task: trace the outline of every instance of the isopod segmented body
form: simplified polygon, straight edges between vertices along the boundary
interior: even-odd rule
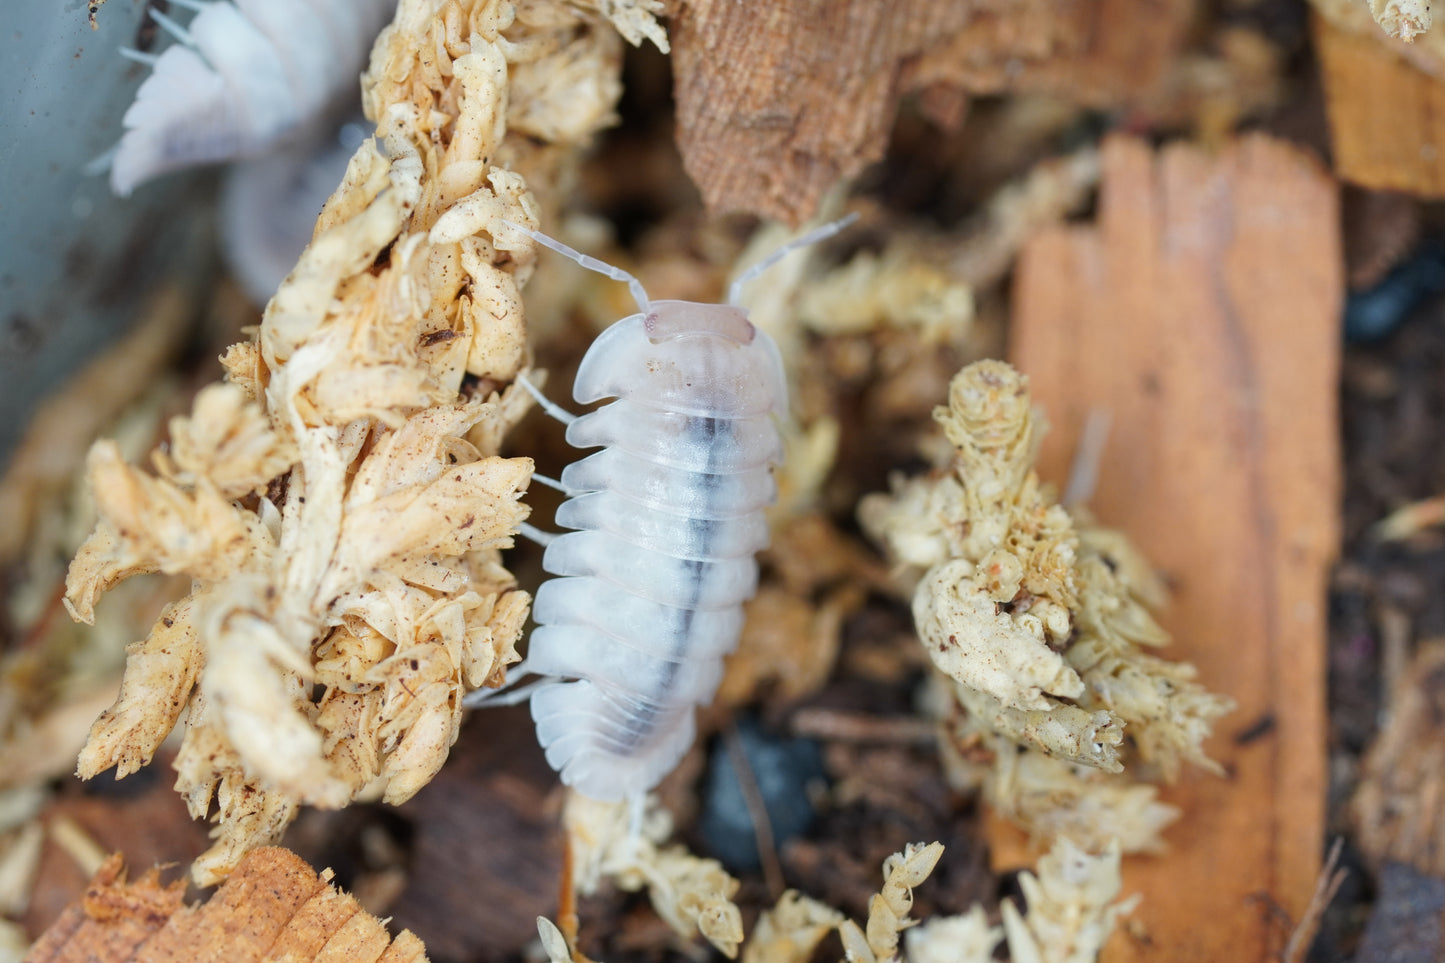
[[[587,415],[571,416],[546,400],[525,378],[520,381],[549,413],[568,423],[568,443],[602,450],[566,467],[560,481],[533,476],[568,493],[555,519],[571,532],[548,538],[525,526],[523,532],[547,544],[542,567],[555,576],[537,591],[532,610],[538,626],[515,676],[540,675],[544,680],[506,694],[484,689],[466,697],[469,706],[530,700],[540,744],[565,783],[594,799],[638,803],[683,757],[695,737],[695,707],[711,700],[722,678],[723,658],[735,648],[744,622],[742,606],[757,590],[758,570],[754,555],[770,541],[764,511],[777,497],[771,468],[783,455],[775,420],[787,413],[787,384],[778,348],[737,304],[742,287],[792,250],[835,234],[856,219],[855,214],[812,231],[780,248],[732,282],[728,305],[650,300],[636,277],[509,221],[506,226],[630,287],[641,312],[613,324],[590,346],[579,368],[572,393],[580,404],[617,399]]]
[[[774,418],[786,411],[786,385],[777,347],[738,307],[661,300],[606,330],[585,354],[574,385],[574,398],[583,405],[613,396],[616,400],[568,425],[569,444],[603,449],[565,468],[561,481],[571,495],[557,512],[557,524],[574,530],[552,540],[542,564],[554,576],[537,591],[527,666],[532,673],[574,680],[541,684],[531,692],[532,715],[549,762],[567,784],[596,799],[617,800],[645,793],[672,769],[693,742],[695,706],[710,701],[721,679],[724,657],[734,649],[742,626],[742,604],[755,592],[758,570],[753,555],[769,543],[763,511],[776,497],[771,467],[782,455]]]

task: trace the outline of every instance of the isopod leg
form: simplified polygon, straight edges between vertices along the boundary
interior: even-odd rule
[[[124,58],[148,67],[154,67],[159,58],[158,55],[146,53],[123,46],[118,48],[120,55]]]
[[[573,494],[576,490],[570,488],[559,481],[548,476],[535,472],[531,476],[532,480],[539,482],[544,485],[567,495]]]
[[[568,412],[560,406],[547,399],[536,386],[535,387],[525,375],[518,376],[517,381],[533,398],[545,413],[565,425],[569,425],[576,420],[578,416]]]
[[[558,536],[552,533],[548,533],[524,522],[518,525],[518,533],[541,547],[545,548]]]
[[[533,690],[539,685],[556,681],[550,678],[542,678],[518,687],[517,682],[531,673],[525,658],[511,666],[509,673],[511,680],[496,688],[484,688],[475,690],[462,698],[463,708],[497,707],[515,705],[530,698]]]
[[[646,806],[646,792],[638,792],[628,797],[629,815],[629,839],[636,840],[641,838]]]
[[[152,7],[147,10],[151,18],[163,29],[170,34],[180,43],[195,50],[196,44],[193,37],[189,31],[177,21],[171,18],[159,9]]]

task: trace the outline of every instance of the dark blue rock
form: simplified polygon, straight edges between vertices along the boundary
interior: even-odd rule
[[[1344,328],[1346,340],[1351,343],[1366,343],[1380,340],[1394,331],[1410,312],[1428,297],[1445,290],[1445,242],[1427,241],[1412,255],[1393,270],[1376,286],[1368,290],[1350,293],[1347,298],[1344,313]]]
[[[1445,881],[1398,863],[1386,863],[1379,878],[1379,891],[1355,958],[1356,963],[1436,963],[1445,957],[1445,943],[1442,939],[1442,914],[1445,910]]]
[[[803,738],[782,737],[769,733],[752,717],[740,717],[736,722],[737,740],[750,768],[769,819],[775,847],[806,832],[814,816],[808,785],[821,783],[825,777],[821,748],[815,741]],[[761,867],[754,827],[726,735],[716,740],[709,759],[698,829],[712,855],[733,872],[753,872]]]

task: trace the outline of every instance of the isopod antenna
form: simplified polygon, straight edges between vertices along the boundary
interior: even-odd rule
[[[650,313],[650,302],[643,286],[637,278],[624,270],[578,251],[549,236],[509,221],[503,220],[507,226],[529,237],[533,240],[572,260],[584,268],[604,275],[614,280],[626,282],[632,295],[642,314],[646,315]]]
[[[744,286],[768,270],[790,253],[800,248],[819,242],[837,234],[849,226],[860,216],[855,212],[835,221],[828,223],[785,244],[770,255],[752,266],[734,280],[728,289],[728,305],[740,306],[740,299]]]

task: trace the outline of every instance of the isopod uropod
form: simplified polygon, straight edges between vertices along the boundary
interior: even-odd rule
[[[542,567],[553,576],[537,591],[532,612],[537,623],[525,661],[513,671],[545,678],[511,695],[529,697],[539,741],[563,781],[585,795],[604,801],[638,800],[675,766],[694,740],[694,708],[711,700],[722,677],[723,658],[735,648],[743,624],[742,604],[755,593],[758,571],[754,555],[769,543],[764,511],[777,496],[771,467],[783,454],[774,419],[786,415],[787,387],[778,348],[736,303],[742,285],[792,250],[834,234],[852,221],[851,216],[800,237],[737,278],[726,304],[649,300],[636,278],[527,229],[517,229],[592,269],[628,283],[641,311],[606,328],[585,353],[573,385],[577,403],[617,400],[577,418],[536,396],[545,409],[568,423],[566,438],[573,447],[602,449],[566,467],[557,486],[569,496],[555,515],[558,525],[573,530],[548,539]],[[470,704],[495,701],[480,692]]]

